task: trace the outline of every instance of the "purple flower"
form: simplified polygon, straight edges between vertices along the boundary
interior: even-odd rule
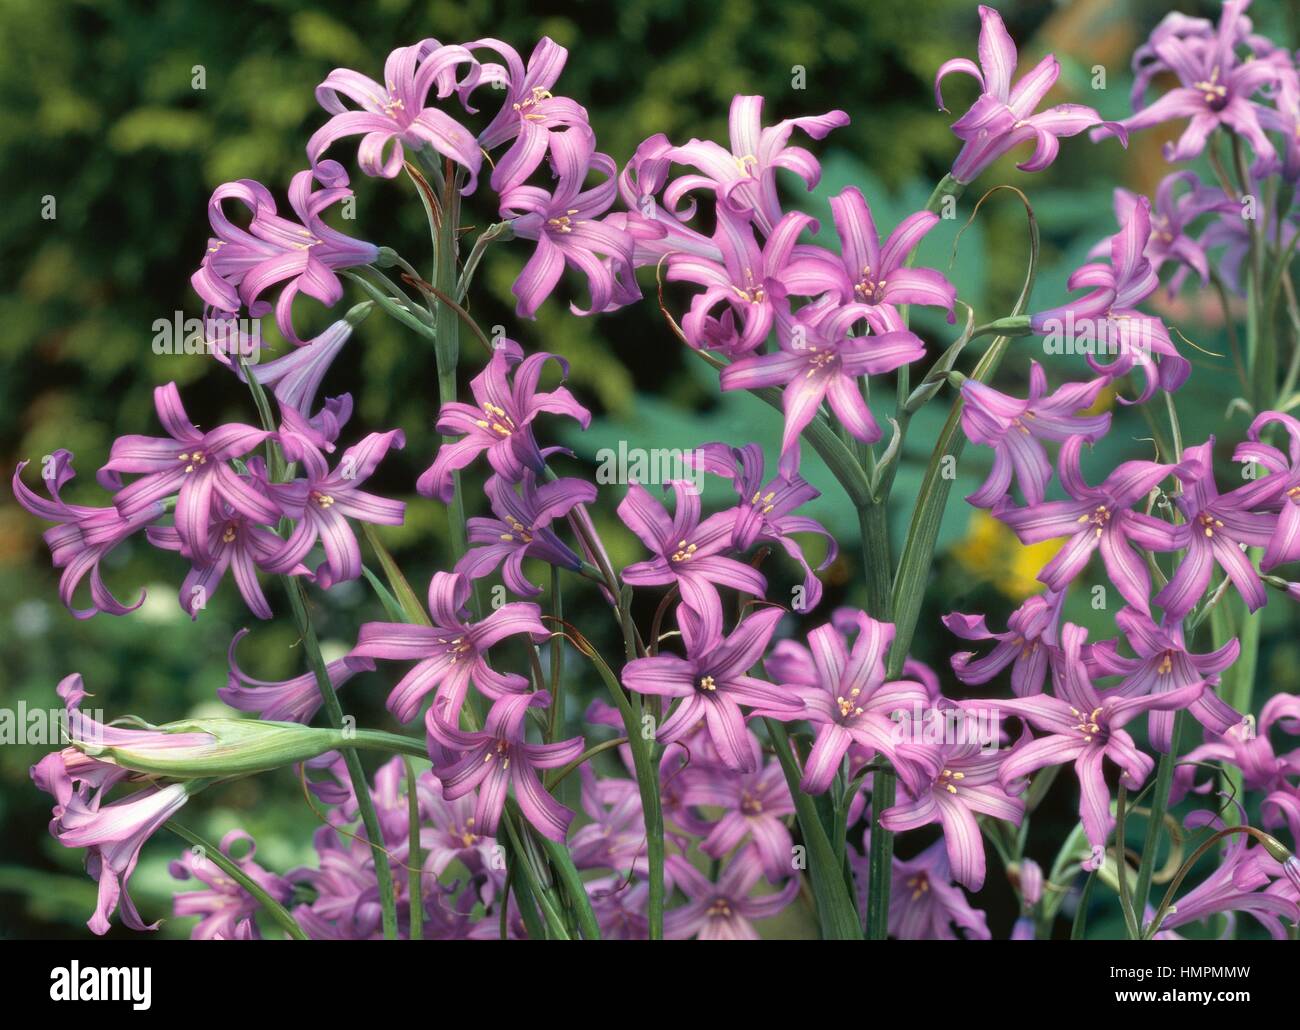
[[[657,739],[668,744],[688,736],[703,719],[721,761],[737,772],[752,772],[757,768],[741,704],[786,722],[803,714],[804,704],[797,695],[749,675],[749,670],[758,662],[784,612],[774,607],[763,608],[741,621],[729,636],[705,632],[699,623],[679,608],[679,622],[688,657],[661,655],[631,660],[622,669],[623,686],[640,693],[681,699],[674,711],[658,726]]]
[[[909,267],[914,250],[939,221],[938,214],[926,211],[916,212],[902,221],[889,236],[882,247],[869,206],[859,188],[850,185],[829,200],[841,245],[841,261],[846,278],[843,299],[869,304],[895,306],[916,304],[938,307],[948,312],[949,323],[954,321],[955,287],[940,273],[934,269]]]
[[[1198,683],[1211,687],[1218,685],[1218,673],[1233,664],[1241,647],[1235,638],[1209,654],[1192,654],[1187,648],[1181,623],[1173,622],[1158,626],[1149,616],[1125,607],[1114,618],[1137,656],[1133,658],[1121,657],[1116,648],[1116,640],[1092,644],[1086,656],[1092,668],[1103,675],[1119,675],[1125,678],[1113,691],[1131,697],[1160,694]],[[1210,733],[1220,734],[1241,721],[1242,715],[1207,688],[1187,709]],[[1174,714],[1171,710],[1152,710],[1149,719],[1149,737],[1153,747],[1163,753],[1170,749]]]
[[[1178,546],[1178,532],[1171,524],[1131,509],[1178,467],[1146,461],[1127,461],[1116,467],[1099,487],[1089,486],[1083,478],[1079,460],[1084,438],[1075,436],[1063,443],[1058,460],[1059,477],[1071,499],[1049,502],[1017,509],[1004,502],[993,510],[993,515],[1010,526],[1025,545],[1062,537],[1069,538],[1037,577],[1052,591],[1063,592],[1084,569],[1093,552],[1099,548],[1109,577],[1126,601],[1141,612],[1149,613],[1150,576],[1146,564],[1133,548],[1167,552]]]
[[[424,873],[436,880],[455,862],[461,863],[473,876],[485,878],[483,901],[490,901],[494,889],[504,878],[504,870],[496,870],[497,846],[495,838],[482,832],[475,816],[477,797],[473,790],[452,799],[445,797],[441,781],[427,772],[416,782],[422,815],[427,822],[421,829],[421,846],[425,853]]]
[[[526,679],[516,674],[495,672],[486,662],[486,651],[508,637],[528,633],[536,643],[546,641],[551,634],[540,620],[539,606],[525,602],[508,602],[477,623],[470,623],[465,606],[471,591],[471,581],[457,573],[435,572],[427,595],[433,625],[375,622],[363,624],[350,657],[417,661],[416,665],[391,691],[386,705],[401,722],[409,722],[418,712],[422,698],[436,688],[438,692],[435,707],[446,722],[458,719],[470,682],[489,699],[521,693],[529,687]]]
[[[394,178],[401,172],[405,158],[404,147],[418,151],[426,145],[465,168],[469,179],[462,191],[465,195],[475,191],[482,155],[475,135],[446,113],[425,104],[430,90],[436,86],[439,100],[458,92],[463,101],[479,79],[479,66],[470,52],[460,45],[442,45],[430,38],[413,45],[394,50],[386,60],[382,85],[353,70],[335,68],[315,90],[316,99],[333,117],[312,135],[307,145],[307,156],[314,169],[320,169],[322,153],[337,139],[362,134],[357,163],[367,175]],[[459,65],[471,66],[464,80],[455,79]],[[339,94],[357,104],[361,110],[349,109]]]
[[[54,567],[63,569],[59,586],[60,600],[77,619],[87,619],[101,611],[116,615],[124,615],[138,608],[146,600],[143,589],[134,605],[124,605],[116,599],[103,582],[100,570],[101,560],[121,542],[163,515],[161,502],[139,506],[129,518],[123,517],[115,507],[101,508],[70,504],[62,500],[60,491],[74,476],[71,452],[59,448],[43,466],[41,475],[51,499],[40,497],[22,482],[21,474],[28,462],[19,463],[11,480],[14,497],[24,509],[39,518],[58,524],[42,534],[50,550]],[[88,573],[91,578],[91,608],[79,609],[74,606],[75,591]]]
[[[323,449],[330,450],[351,415],[352,403],[350,394],[327,399],[319,412],[312,414],[311,408],[326,372],[351,335],[354,326],[346,319],[341,319],[310,341],[273,360],[249,367],[252,376],[261,386],[271,388],[282,412],[289,410],[300,416],[309,432],[307,436]]]
[[[975,506],[990,508],[1007,495],[1014,473],[1027,505],[1042,504],[1052,469],[1040,440],[1063,441],[1076,434],[1091,444],[1109,431],[1110,413],[1088,416],[1075,414],[1093,404],[1107,381],[1104,377],[1085,383],[1067,383],[1048,395],[1046,375],[1037,361],[1031,363],[1029,394],[1022,402],[971,378],[962,382],[962,427],[970,441],[994,448],[994,465],[984,485],[965,499]]]
[[[900,832],[940,822],[953,878],[975,892],[982,887],[987,870],[978,814],[1019,824],[1024,813],[1024,803],[1009,795],[998,779],[1005,754],[994,746],[986,747],[975,730],[973,717],[955,722],[952,737],[937,744],[902,741],[894,748],[900,777],[907,797],[881,814],[881,826]]]
[[[1041,693],[1046,673],[1057,651],[1057,631],[1065,593],[1049,591],[1030,597],[1008,617],[1008,629],[1001,634],[988,631],[984,615],[948,614],[942,620],[947,628],[957,636],[966,640],[993,640],[998,641],[985,657],[973,660],[974,652],[958,652],[950,659],[954,673],[963,684],[974,685],[988,682],[1008,665],[1012,665],[1011,688],[1018,697]]]
[[[303,441],[294,446],[289,456],[301,462],[307,474],[288,483],[273,483],[268,487],[285,514],[295,520],[294,530],[268,568],[271,572],[286,573],[301,563],[318,539],[324,547],[325,560],[315,573],[318,583],[325,588],[361,576],[360,547],[347,518],[378,525],[401,525],[404,519],[405,504],[363,491],[358,486],[370,478],[391,447],[403,447],[406,439],[400,429],[382,433],[373,433],[345,452],[333,471],[319,450]]]
[[[893,756],[896,726],[890,716],[900,709],[929,702],[926,690],[920,683],[904,680],[886,682],[885,657],[893,641],[895,628],[858,611],[853,614],[858,631],[850,649],[839,629],[829,624],[815,628],[808,635],[814,682],[782,684],[784,688],[802,699],[807,710],[805,716],[814,726],[815,741],[804,765],[801,790],[817,795],[827,790],[852,744]]]
[[[693,484],[682,479],[671,483],[677,500],[674,514],[671,520],[662,504],[636,482],[632,482],[617,510],[620,517],[654,555],[651,560],[634,563],[622,571],[623,582],[641,586],[677,584],[684,605],[702,621],[701,638],[710,640],[720,636],[723,622],[722,603],[717,588],[724,585],[761,598],[766,592],[766,580],[756,569],[722,553],[732,549],[736,514],[734,509],[715,514],[700,522],[701,498]]]
[[[279,519],[281,509],[250,480],[237,474],[227,461],[246,455],[272,434],[245,424],[230,423],[202,433],[189,421],[175,383],[155,388],[154,395],[158,416],[169,437],[121,436],[112,444],[109,460],[97,475],[101,484],[110,490],[120,485],[119,473],[140,474],[141,478],[115,493],[114,503],[123,518],[133,521],[170,494],[177,494],[174,523],[186,555],[203,564],[212,559],[210,532],[217,498],[226,503],[231,510],[263,525]]]
[[[588,764],[580,769],[582,780],[582,807],[592,821],[576,830],[568,846],[578,869],[604,868],[626,873],[634,871],[641,875],[648,875],[648,859],[646,830],[638,786],[634,780],[619,777],[597,778]]]
[[[787,144],[796,127],[818,141],[834,129],[849,124],[848,115],[838,109],[822,115],[783,120],[775,125],[762,128],[762,96],[736,95],[732,101],[729,117],[730,151],[714,142],[695,139],[664,154],[667,159],[694,167],[701,174],[684,176],[669,187],[670,204],[674,205],[685,192],[698,188],[713,189],[722,203],[720,207],[750,218],[765,235],[774,234],[782,216],[776,185],[776,171],[779,167],[796,173],[811,191],[820,180],[820,164],[807,150]]]
[[[229,673],[226,686],[218,689],[218,697],[229,706],[237,710],[254,713],[263,720],[309,723],[323,703],[314,673],[309,671],[284,681],[265,681],[249,676],[237,665],[235,651],[240,641],[249,631],[241,628],[233,637],[228,652]],[[349,655],[326,664],[331,685],[338,689],[359,672],[374,670],[374,662],[367,658]]]
[[[910,860],[893,859],[888,932],[899,940],[956,940],[963,939],[990,940],[991,936],[984,911],[974,910],[960,887],[954,883],[944,842],[940,839]],[[866,884],[867,859],[852,853],[855,870],[860,883]]]
[[[205,888],[173,895],[173,913],[176,918],[201,917],[190,933],[191,940],[261,939],[254,918],[261,903],[218,868],[215,863],[201,855],[187,851],[169,866],[170,875],[179,880],[197,879]],[[287,880],[266,870],[254,860],[255,849],[252,837],[244,831],[236,829],[227,833],[219,843],[220,850],[250,878],[280,903],[288,902],[293,887]],[[232,853],[233,845],[243,842],[249,846],[238,859]]]
[[[1151,219],[1148,199],[1141,196],[1120,231],[1110,239],[1110,266],[1095,262],[1078,267],[1066,283],[1069,290],[1090,288],[1088,295],[1031,316],[1031,331],[1047,337],[1049,352],[1060,352],[1070,345],[1085,350],[1087,362],[1097,373],[1113,379],[1127,374],[1136,363],[1144,370],[1145,386],[1134,402],[1121,398],[1122,403],[1144,403],[1159,388],[1171,393],[1181,387],[1190,372],[1190,363],[1178,353],[1162,321],[1137,311],[1135,306],[1159,288],[1159,278],[1146,254],[1151,234]],[[1109,363],[1097,361],[1096,353],[1115,356]]]
[[[825,400],[848,433],[864,443],[875,443],[882,434],[861,392],[858,377],[870,374],[883,374],[924,356],[924,342],[907,330],[888,330],[879,311],[870,305],[850,304],[820,315],[812,323],[796,317],[788,338],[782,339],[780,351],[743,358],[721,371],[721,385],[724,390],[750,389],[783,386],[785,421],[779,471],[788,478],[797,472],[799,463],[799,438]],[[875,333],[858,336],[847,335],[855,323],[864,320]]]
[[[829,255],[795,245],[801,232],[817,223],[811,217],[795,211],[783,216],[760,247],[746,218],[723,205],[718,208],[714,239],[720,258],[677,252],[669,257],[665,277],[669,282],[690,282],[705,288],[694,297],[681,325],[688,342],[700,349],[717,349],[733,358],[754,351],[766,341],[778,317],[789,311],[789,295],[811,296],[840,288],[840,271]],[[726,339],[718,334],[739,320],[734,339]],[[726,305],[721,321],[714,313],[719,305]]]
[[[327,225],[320,216],[327,207],[352,196],[346,173],[337,162],[327,160],[294,176],[289,189],[290,204],[299,221],[292,221],[277,214],[274,199],[265,185],[246,179],[220,185],[209,200],[209,217],[214,234],[200,267],[191,278],[192,286],[203,299],[219,311],[232,313],[244,308],[257,319],[271,310],[271,304],[258,298],[271,287],[284,283],[275,306],[277,326],[286,339],[295,344],[301,344],[292,321],[292,304],[300,291],[330,307],[342,297],[342,286],[334,272],[339,269],[369,264],[378,258],[377,246],[353,239]],[[235,200],[249,209],[253,218],[245,230],[230,220],[223,207],[226,200]],[[325,188],[313,191],[313,181],[320,181]]]
[[[504,561],[504,580],[511,590],[522,596],[536,596],[543,591],[524,576],[522,567],[525,557],[539,559],[553,566],[577,570],[583,560],[549,528],[550,523],[579,504],[593,502],[597,495],[596,486],[573,478],[560,478],[538,486],[535,473],[525,469],[521,493],[499,476],[492,476],[484,487],[496,518],[475,517],[468,520],[469,543],[487,545],[470,549],[456,566],[456,571],[473,580],[488,575]]]
[[[537,247],[511,290],[517,299],[517,314],[531,319],[558,282],[566,264],[571,264],[587,277],[592,303],[587,311],[571,305],[574,314],[600,313],[641,298],[633,272],[633,239],[627,232],[599,219],[610,208],[617,196],[617,166],[610,156],[595,152],[595,136],[585,128],[550,133],[550,158],[557,182],[551,192],[536,186],[520,185],[501,197],[500,214],[511,223],[515,236],[536,241]],[[585,189],[586,180],[593,169],[604,179],[598,185]]]
[[[464,434],[461,440],[443,445],[431,467],[420,478],[416,487],[422,495],[450,502],[453,489],[452,473],[469,465],[485,450],[492,468],[509,483],[521,482],[526,468],[538,473],[544,471],[545,461],[532,432],[532,422],[541,411],[573,418],[585,429],[590,423],[590,414],[562,385],[549,393],[536,390],[546,361],[555,360],[567,376],[568,365],[562,358],[543,352],[524,357],[517,344],[507,340],[493,355],[485,369],[469,383],[476,404],[449,402],[442,407],[436,428],[445,435]]]
[[[778,543],[804,570],[803,599],[796,607],[801,612],[810,611],[819,604],[822,594],[822,585],[815,572],[824,570],[834,561],[838,552],[837,542],[821,524],[812,518],[792,514],[796,509],[820,496],[819,492],[801,477],[780,477],[764,482],[762,449],[757,443],[734,449],[718,442],[696,447],[694,453],[703,468],[731,481],[742,503],[737,507],[731,545],[738,551],[746,551],[759,540]],[[808,564],[795,533],[817,534],[825,539],[825,557],[815,570]]]
[[[1223,570],[1252,612],[1263,606],[1268,599],[1258,573],[1242,546],[1267,546],[1273,535],[1275,518],[1249,510],[1272,490],[1267,477],[1221,495],[1213,478],[1213,437],[1208,442],[1184,451],[1185,471],[1179,474],[1184,487],[1176,502],[1186,521],[1174,529],[1174,546],[1186,552],[1169,582],[1155,598],[1171,619],[1182,619],[1198,601],[1208,585],[1216,562]]]
[[[1259,499],[1259,506],[1271,510],[1276,509],[1278,517],[1260,563],[1261,570],[1268,570],[1278,565],[1300,560],[1300,422],[1288,415],[1274,411],[1265,411],[1255,418],[1248,431],[1248,439],[1237,446],[1234,456],[1235,462],[1254,462],[1266,469],[1268,475],[1259,481],[1266,496]],[[1279,424],[1288,436],[1288,450],[1286,454],[1276,447],[1260,441],[1264,427],[1274,423]]]
[[[721,810],[720,819],[705,823],[706,834],[699,847],[707,855],[719,860],[746,842],[750,842],[762,865],[765,876],[773,884],[792,876],[792,838],[784,820],[796,811],[780,765],[775,759],[763,763],[761,745],[750,735],[754,771],[737,773],[726,770],[687,767],[680,799],[684,804]]]
[[[980,85],[981,95],[968,111],[952,125],[952,131],[964,144],[952,168],[952,177],[961,183],[968,183],[999,157],[1025,142],[1034,141],[1035,148],[1030,158],[1017,166],[1025,172],[1040,172],[1054,162],[1059,150],[1058,138],[1073,136],[1093,126],[1106,125],[1127,144],[1123,127],[1103,121],[1093,108],[1075,104],[1062,104],[1035,114],[1035,110],[1059,77],[1060,65],[1050,53],[1012,88],[1011,81],[1017,67],[1018,53],[997,10],[980,5],[979,65],[965,58],[952,58],[940,67],[935,78],[935,96],[938,109],[946,111],[941,92],[942,79],[956,71],[973,77]]]
[[[97,907],[87,926],[97,935],[104,935],[110,928],[109,916],[117,909],[125,925],[136,930],[153,930],[159,925],[143,922],[127,889],[143,844],[187,802],[190,790],[185,783],[174,783],[163,787],[152,786],[111,804],[101,806],[102,790],[92,796],[81,790],[59,806],[51,825],[51,833],[64,847],[88,849],[86,869],[99,885]]]
[[[1073,761],[1081,789],[1080,814],[1088,841],[1094,847],[1104,847],[1115,821],[1110,808],[1110,794],[1103,775],[1103,759],[1108,759],[1121,769],[1121,780],[1131,789],[1139,789],[1155,765],[1151,758],[1138,750],[1123,726],[1139,714],[1154,709],[1176,710],[1188,707],[1202,695],[1204,682],[1198,682],[1159,694],[1131,698],[1115,692],[1099,694],[1088,677],[1082,652],[1087,631],[1068,622],[1062,629],[1063,658],[1053,682],[1057,696],[1044,695],[1011,700],[961,702],[962,707],[994,708],[1023,718],[1046,735],[1016,746],[1004,759],[998,776],[1005,787],[1045,766]]]
[[[525,741],[525,715],[529,707],[544,707],[550,703],[550,695],[543,691],[530,694],[506,694],[494,702],[482,731],[465,732],[448,723],[432,707],[426,720],[431,738],[444,747],[463,755],[450,766],[434,768],[443,785],[443,796],[451,801],[477,788],[476,825],[481,833],[495,835],[508,791],[511,787],[524,817],[537,831],[551,840],[564,841],[573,813],[556,802],[542,785],[535,770],[564,766],[583,754],[582,736],[551,744],[530,744]]]
[[[1261,108],[1251,100],[1258,92],[1278,87],[1284,69],[1291,65],[1284,51],[1240,57],[1236,50],[1248,23],[1242,16],[1250,0],[1228,0],[1223,5],[1216,36],[1186,36],[1158,28],[1141,56],[1153,56],[1135,87],[1135,106],[1156,71],[1172,72],[1181,84],[1117,125],[1109,124],[1094,129],[1093,138],[1146,128],[1176,119],[1190,119],[1177,144],[1166,144],[1165,156],[1170,162],[1191,160],[1201,154],[1212,131],[1221,126],[1247,140],[1255,152],[1254,174],[1265,175],[1276,165],[1277,155],[1260,122]]]
[[[758,940],[759,936],[752,921],[771,918],[779,914],[798,894],[800,880],[792,875],[778,892],[751,898],[751,892],[763,875],[763,864],[751,846],[736,855],[722,871],[715,885],[682,856],[668,856],[667,863],[675,884],[688,899],[688,903],[665,913],[664,934],[669,939],[725,940]]]

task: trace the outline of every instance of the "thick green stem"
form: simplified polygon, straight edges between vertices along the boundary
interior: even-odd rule
[[[423,893],[423,854],[420,844],[420,811],[415,768],[407,757],[404,761],[408,808],[408,854],[409,940],[422,940],[424,910]]]
[[[1175,714],[1169,750],[1160,757],[1150,806],[1146,834],[1133,897],[1134,910],[1139,921],[1143,919],[1158,850],[1160,838],[1168,805],[1173,773],[1178,759],[1180,739],[1187,713],[1182,711]]]

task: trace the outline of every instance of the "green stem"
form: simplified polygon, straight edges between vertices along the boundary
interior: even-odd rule
[[[888,919],[892,881],[893,833],[881,824],[881,815],[895,802],[896,776],[891,767],[874,773],[872,781],[872,829],[870,847],[867,916],[867,938],[873,940],[886,940],[888,932]]]
[[[424,908],[423,897],[423,855],[420,843],[420,810],[416,774],[412,762],[407,757],[404,761],[408,806],[408,854],[409,940],[422,940]]]

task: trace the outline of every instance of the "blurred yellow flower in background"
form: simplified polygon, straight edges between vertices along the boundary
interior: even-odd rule
[[[1052,559],[1061,545],[1057,539],[1031,545],[1022,545],[1009,528],[982,509],[972,509],[967,535],[952,548],[952,554],[963,570],[981,582],[992,582],[999,591],[1012,600],[1019,601],[1042,591],[1043,585],[1035,578],[1043,566]]]

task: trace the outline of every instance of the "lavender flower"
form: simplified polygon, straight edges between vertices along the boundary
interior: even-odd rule
[[[173,914],[178,918],[200,916],[190,935],[191,940],[208,940],[261,939],[254,918],[261,904],[242,887],[228,877],[211,860],[187,850],[168,867],[173,878],[184,881],[194,879],[203,884],[203,888],[176,894],[173,899]],[[254,860],[255,848],[252,837],[244,831],[236,829],[227,833],[219,843],[220,850],[271,896],[281,903],[288,901],[292,891],[292,885],[283,878],[266,870]],[[249,846],[238,859],[232,853],[233,846],[243,841]]]
[[[745,848],[736,855],[722,871],[716,884],[709,880],[685,859],[677,855],[669,856],[667,862],[676,885],[688,898],[687,904],[666,912],[664,924],[665,936],[671,939],[726,940],[759,940],[752,921],[776,917],[793,899],[799,891],[799,878],[792,875],[778,892],[752,898],[751,892],[763,874],[763,866],[753,848]]]
[[[309,671],[283,681],[267,681],[248,676],[236,662],[235,651],[240,641],[250,631],[241,628],[232,639],[228,651],[229,672],[226,686],[218,689],[218,697],[231,708],[256,714],[260,719],[308,724],[322,705],[322,698],[314,673]],[[372,659],[350,655],[327,663],[326,667],[332,686],[338,689],[360,671],[372,671],[375,667]]]
[[[1047,671],[1057,651],[1057,630],[1065,593],[1049,591],[1030,597],[1008,617],[1008,629],[1000,634],[988,630],[984,616],[953,613],[943,616],[943,624],[957,636],[966,640],[993,640],[998,641],[986,656],[974,660],[974,652],[958,652],[950,659],[954,673],[963,684],[974,685],[988,682],[1008,665],[1012,665],[1011,688],[1018,697],[1041,693]]]

